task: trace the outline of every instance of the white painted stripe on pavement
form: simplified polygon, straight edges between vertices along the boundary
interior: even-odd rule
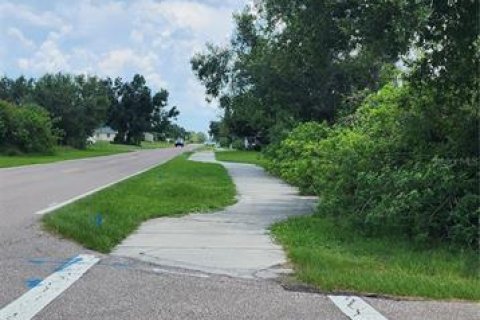
[[[100,259],[92,255],[78,255],[67,262],[55,272],[43,280],[39,284],[11,303],[0,310],[0,320],[28,320],[32,318],[58,296],[68,288],[84,274],[89,269],[99,261]]]
[[[89,191],[80,195],[74,197],[70,199],[52,206],[50,206],[34,213],[38,215],[43,215],[49,213],[83,198],[114,185],[128,179],[143,173],[160,165],[160,162],[127,176]]]
[[[339,296],[329,295],[330,300],[346,315],[353,320],[388,320],[384,316],[377,311],[371,306],[359,297],[355,296]]]

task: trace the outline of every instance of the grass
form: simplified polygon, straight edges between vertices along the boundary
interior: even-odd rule
[[[202,212],[220,208],[234,203],[235,187],[225,168],[221,165],[188,161],[186,155],[181,155],[162,165],[76,202],[43,217],[44,226],[48,230],[74,240],[88,248],[102,252],[107,253],[131,233],[139,227],[142,222],[152,218],[184,214],[192,212]]]
[[[261,152],[253,151],[240,151],[234,150],[236,151],[219,151],[215,152],[216,159],[219,161],[233,162],[253,164],[261,166],[264,166],[266,161],[262,156]]]
[[[99,141],[93,145],[88,146],[85,150],[74,149],[74,148],[63,146],[57,146],[53,154],[49,155],[29,154],[10,156],[0,154],[0,168],[20,166],[35,164],[42,164],[67,160],[101,156],[106,156],[121,153],[144,149],[149,149],[170,147],[173,145],[163,142],[142,142],[141,147],[115,144],[113,144],[107,142]]]
[[[297,280],[310,284],[323,291],[367,293],[439,299],[451,299],[480,300],[480,282],[478,253],[472,251],[464,252],[447,250],[446,248],[424,249],[415,248],[406,241],[390,239],[366,238],[353,231],[338,226],[330,219],[317,216],[296,217],[272,226],[272,232],[275,237],[286,249],[289,257],[295,266]]]
[[[139,149],[150,149],[165,148],[174,147],[174,144],[163,141],[159,141],[151,142],[143,141],[141,144],[141,148]]]

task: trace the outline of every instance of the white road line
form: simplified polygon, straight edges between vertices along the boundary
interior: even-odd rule
[[[79,255],[67,262],[55,272],[43,280],[39,284],[11,303],[0,310],[0,320],[28,320],[32,318],[58,296],[68,288],[84,274],[89,269],[99,261],[100,259],[92,255]]]
[[[339,296],[329,295],[330,300],[346,315],[353,320],[388,320],[384,316],[377,311],[371,306],[359,297],[355,296]]]
[[[160,162],[155,164],[137,172],[107,184],[89,191],[83,194],[74,197],[70,199],[60,203],[53,206],[50,206],[34,213],[38,215],[43,215],[49,213],[69,204],[102,190],[107,188],[113,185],[133,177],[143,173],[160,165]]]

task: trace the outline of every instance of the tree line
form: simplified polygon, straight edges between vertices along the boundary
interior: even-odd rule
[[[389,0],[385,1],[355,0],[347,1],[283,0],[262,0],[233,17],[237,26],[228,46],[209,45],[191,59],[192,70],[205,87],[207,100],[217,102],[224,112],[223,118],[210,124],[210,131],[218,141],[229,144],[245,137],[254,137],[263,143],[265,153],[270,160],[269,169],[309,192],[320,196],[319,213],[341,218],[369,234],[403,235],[421,243],[444,242],[469,247],[478,245],[479,200],[479,111],[479,78],[480,42],[478,22],[478,0],[428,1]]]
[[[131,81],[125,81],[120,78],[114,79],[92,76],[57,73],[44,75],[38,79],[28,78],[21,76],[15,79],[4,76],[0,80],[0,141],[0,148],[25,152],[51,152],[56,142],[76,148],[85,148],[88,137],[92,136],[95,129],[104,125],[110,126],[119,133],[115,137],[115,143],[139,145],[145,132],[155,133],[159,138],[165,138],[167,134],[183,134],[186,130],[171,122],[180,114],[177,108],[168,106],[168,91],[164,89],[154,93],[147,85],[143,75],[135,75]],[[43,141],[35,144],[36,140]]]

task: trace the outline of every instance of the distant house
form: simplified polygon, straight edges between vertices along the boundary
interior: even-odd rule
[[[104,126],[104,127],[99,128],[94,131],[94,136],[95,140],[100,141],[113,141],[117,133],[118,132],[112,129],[112,128],[108,126]]]
[[[154,142],[154,134],[147,132],[145,132],[144,135],[144,141],[150,142]]]

